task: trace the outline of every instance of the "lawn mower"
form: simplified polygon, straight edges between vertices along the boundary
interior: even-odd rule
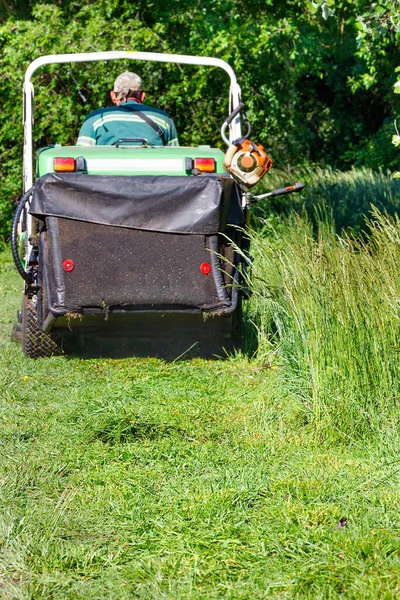
[[[225,355],[238,343],[242,302],[249,294],[244,272],[250,258],[247,235],[251,202],[258,199],[248,191],[271,167],[271,161],[263,149],[249,140],[250,130],[234,72],[225,61],[214,58],[142,52],[117,51],[43,56],[33,61],[26,71],[24,85],[24,192],[17,206],[12,225],[12,251],[16,266],[24,281],[22,304],[14,334],[21,342],[25,355],[34,358],[83,351],[92,355],[110,351],[110,344],[126,354],[174,357]],[[206,146],[190,147],[149,146],[145,139],[121,139],[113,146],[69,146],[53,145],[37,150],[35,176],[33,169],[33,86],[31,79],[36,70],[47,65],[126,59],[134,61],[155,61],[222,68],[230,78],[229,115],[221,129],[222,138],[228,146],[227,152]],[[300,190],[302,184],[264,194],[260,198]],[[242,137],[241,122],[247,124],[247,134]]]

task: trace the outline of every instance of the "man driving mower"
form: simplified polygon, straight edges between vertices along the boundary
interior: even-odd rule
[[[136,139],[141,141],[145,140],[149,146],[179,146],[176,128],[172,119],[166,112],[154,107],[143,104],[146,94],[142,88],[142,80],[138,75],[132,72],[124,72],[116,78],[113,89],[110,94],[114,106],[95,110],[87,116],[81,128],[77,142],[77,146],[113,145],[121,139]]]

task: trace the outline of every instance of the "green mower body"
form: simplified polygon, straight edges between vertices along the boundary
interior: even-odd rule
[[[91,355],[109,351],[112,344],[116,354],[156,355],[174,358],[196,354],[202,356],[225,355],[233,346],[240,319],[241,294],[240,277],[242,258],[245,253],[243,232],[246,225],[245,210],[239,186],[223,168],[224,152],[208,146],[188,147],[151,147],[137,140],[121,140],[114,146],[49,146],[38,150],[34,169],[32,121],[33,89],[30,78],[34,70],[44,64],[125,57],[168,62],[183,62],[223,67],[229,74],[235,107],[239,101],[239,89],[230,66],[217,59],[143,53],[116,52],[42,57],[33,62],[27,71],[24,89],[25,121],[24,169],[25,193],[16,214],[15,231],[25,231],[25,256],[15,263],[25,281],[20,325],[24,353],[33,358],[65,352],[83,351]],[[231,124],[233,135],[240,133],[240,124]]]

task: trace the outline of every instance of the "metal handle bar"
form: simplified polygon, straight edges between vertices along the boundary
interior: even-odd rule
[[[232,112],[226,119],[224,122],[225,124],[229,125],[234,118],[245,106],[245,104],[241,102],[240,102],[238,107],[234,110]]]
[[[251,202],[256,202],[264,199],[269,197],[273,197],[300,191],[304,188],[304,183],[298,182],[293,185],[284,188],[280,188],[264,194],[256,196],[251,196]]]
[[[147,139],[137,137],[139,138],[121,138],[117,140],[114,144],[117,148],[121,146],[120,145],[125,143],[130,144],[136,142],[140,142],[144,145],[148,145],[148,143]]]

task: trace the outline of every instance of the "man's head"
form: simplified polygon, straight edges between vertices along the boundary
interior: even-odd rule
[[[142,89],[142,79],[135,73],[126,71],[117,77],[114,83],[114,87],[110,94],[113,102],[117,105],[129,99],[135,99],[140,102],[144,101],[145,93]]]

